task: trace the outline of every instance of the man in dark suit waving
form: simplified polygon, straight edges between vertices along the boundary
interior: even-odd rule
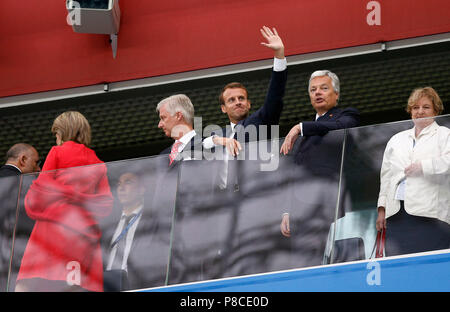
[[[237,131],[236,126],[241,126],[242,130],[250,126],[255,126],[257,133],[261,125],[269,126],[278,125],[283,106],[283,99],[287,78],[287,62],[284,53],[284,45],[275,28],[271,29],[264,25],[260,32],[267,42],[260,43],[274,51],[274,64],[270,82],[264,105],[255,112],[249,115],[251,104],[248,92],[244,85],[238,82],[233,82],[226,85],[223,89],[219,97],[222,112],[228,116],[231,125],[226,128],[222,129],[222,132],[207,138],[203,142],[203,147],[209,149],[215,146],[226,146],[228,151],[231,155],[236,156],[241,148],[241,144],[235,139],[240,137],[235,132]],[[248,138],[245,138],[245,142],[248,142]]]
[[[254,113],[250,114],[251,103],[247,89],[242,83],[236,82],[232,82],[224,86],[219,96],[219,101],[222,113],[227,114],[230,124],[224,128],[203,140],[203,147],[205,151],[223,146],[225,151],[218,150],[217,157],[224,160],[218,171],[218,187],[222,190],[227,189],[234,190],[238,190],[238,180],[236,171],[238,166],[237,162],[229,163],[228,160],[240,154],[242,148],[242,144],[253,141],[270,139],[270,129],[268,128],[266,133],[268,137],[262,137],[260,132],[261,126],[268,127],[279,124],[279,121],[283,107],[283,100],[287,79],[287,61],[284,54],[284,45],[280,36],[275,28],[271,29],[264,25],[260,31],[266,42],[261,42],[262,45],[273,50],[274,54],[274,60],[272,73],[267,93],[264,104],[257,110]],[[241,154],[240,159],[245,159],[245,154]],[[251,153],[247,150],[247,154]]]

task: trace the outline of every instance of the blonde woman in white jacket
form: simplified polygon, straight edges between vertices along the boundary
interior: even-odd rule
[[[385,149],[380,175],[380,191],[378,201],[378,217],[376,223],[377,230],[386,229],[386,240],[385,255],[390,256],[450,248],[450,129],[437,124],[433,117],[441,114],[444,109],[441,99],[434,89],[429,87],[414,89],[408,100],[407,111],[411,116],[414,123],[414,128],[395,134],[389,141]]]

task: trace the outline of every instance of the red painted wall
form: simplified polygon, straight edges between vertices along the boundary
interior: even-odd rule
[[[67,13],[64,0],[0,0],[0,97],[81,86],[155,76],[270,58],[273,53],[259,44],[263,40],[258,30],[262,25],[275,26],[285,42],[287,55],[346,47],[446,32],[450,32],[450,0],[377,0],[381,5],[381,26],[369,26],[366,20],[369,0],[287,0],[283,1],[265,0],[172,0],[162,1],[140,0],[120,0],[122,15],[117,58],[113,59],[108,35],[77,34],[66,22]]]

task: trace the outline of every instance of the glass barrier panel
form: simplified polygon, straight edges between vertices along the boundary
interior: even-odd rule
[[[414,120],[349,129],[344,160],[343,180],[345,184],[345,195],[350,197],[350,204],[343,207],[343,215],[333,225],[335,233],[334,243],[330,244],[328,252],[333,262],[340,262],[376,258],[376,253],[378,206],[384,207],[385,216],[380,215],[380,220],[386,221],[384,256],[390,256],[450,248],[450,115]],[[416,136],[416,129],[422,129]]]
[[[19,201],[25,203],[19,209],[9,291],[113,291],[146,288],[171,284],[320,265],[324,260],[330,228],[337,216],[340,168],[345,131],[338,130],[316,138],[299,138],[290,153],[285,156],[279,153],[282,140],[262,141],[246,144],[238,158],[225,160],[223,150],[217,149],[217,159],[204,154],[199,160],[176,161],[170,166],[168,155],[80,167],[23,175],[24,183]],[[284,212],[289,214],[290,232],[282,234],[281,225]]]
[[[170,243],[170,234],[177,180],[176,176],[171,179],[166,177],[166,158],[155,157],[49,171],[22,176],[28,180],[28,187],[23,187],[20,200],[25,204],[20,208],[16,231],[9,291],[116,291],[166,285]],[[172,206],[164,204],[172,200]]]
[[[105,239],[102,245],[105,252],[105,291],[112,291],[147,288],[166,285],[169,256],[171,225],[175,203],[177,180],[177,171],[168,171],[168,161],[166,156],[159,156],[118,162],[108,163],[108,171],[111,178],[111,187],[115,200],[115,214],[107,219],[103,230]]]
[[[172,284],[216,278],[222,277],[225,263],[223,260],[229,249],[229,234],[234,222],[233,218],[234,212],[233,206],[235,198],[234,192],[228,188],[221,189],[220,180],[220,171],[223,165],[223,161],[217,160],[192,160],[179,163],[179,175],[172,241],[168,283]]]
[[[332,235],[331,226],[338,216],[338,205],[345,204],[339,201],[340,183],[340,174],[342,158],[342,153],[345,136],[345,130],[332,131],[321,137],[317,136],[303,138],[299,145],[292,152],[293,161],[286,171],[291,170],[292,178],[288,186],[290,194],[287,198],[290,217],[290,225],[291,235],[289,239],[291,245],[290,250],[291,268],[314,266],[329,263],[326,253],[327,242]]]
[[[20,175],[8,175],[13,174],[6,169],[0,173],[6,176],[0,176],[0,246],[1,250],[0,259],[0,292],[6,292],[8,283],[11,254],[13,245],[14,227],[16,223],[17,212],[18,210],[17,206],[20,189],[22,181]]]
[[[280,155],[280,144],[278,140],[249,143],[244,145],[244,151],[235,159],[219,159],[184,161],[180,163],[176,205],[169,270],[169,284],[181,283],[318,265],[322,264],[330,226],[335,220],[339,186],[339,174],[344,131],[333,131],[320,138],[297,140],[293,150],[286,156]],[[289,213],[291,232],[290,237],[284,236],[280,229],[282,214]]]
[[[108,183],[106,165],[97,165],[42,172],[33,180],[24,197],[24,211],[19,212],[18,228],[28,216],[34,224],[28,239],[24,236],[25,246],[19,246],[19,240],[15,241],[13,260],[13,268],[18,267],[18,271],[12,270],[11,275],[15,277],[10,285],[10,291],[76,291],[80,290],[101,291],[103,287],[103,265],[100,245],[101,233],[97,220],[110,214],[113,200]]]

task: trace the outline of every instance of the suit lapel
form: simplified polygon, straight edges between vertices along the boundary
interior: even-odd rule
[[[319,121],[326,121],[334,118],[337,113],[338,113],[338,109],[335,107],[334,107],[331,109],[323,115],[316,120]]]
[[[333,119],[338,112],[338,108],[334,107],[331,109],[323,115],[318,118],[317,118],[316,122],[323,121],[327,121]],[[311,144],[313,144],[313,141],[318,139],[313,139],[317,136],[310,136],[308,137],[302,137],[302,139],[300,147],[300,151],[304,151],[308,149]]]

